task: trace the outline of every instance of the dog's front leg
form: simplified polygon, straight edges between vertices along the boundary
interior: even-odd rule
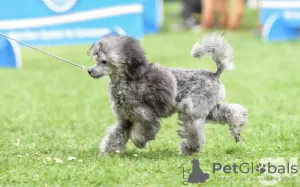
[[[107,133],[106,135],[100,144],[100,155],[107,154],[121,153],[125,151],[127,141],[128,141],[129,136],[129,132],[131,128],[131,123],[129,122],[118,122],[120,123],[114,125],[107,128]]]
[[[149,121],[137,122],[134,123],[130,132],[130,137],[135,146],[139,148],[145,148],[148,142],[155,139],[155,137],[158,132],[160,128],[160,126],[159,119],[153,119],[153,121]]]

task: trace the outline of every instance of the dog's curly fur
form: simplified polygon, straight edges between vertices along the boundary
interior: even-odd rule
[[[111,101],[111,105],[116,117],[117,123],[109,128],[106,135],[100,145],[100,153],[108,153],[123,152],[129,139],[139,148],[144,148],[149,141],[154,139],[160,128],[160,119],[170,116],[175,113],[178,113],[180,129],[178,133],[182,140],[180,144],[180,152],[184,155],[191,155],[199,151],[204,141],[204,125],[206,121],[210,121],[222,124],[228,124],[232,134],[238,142],[240,139],[240,135],[243,125],[247,123],[247,110],[242,106],[237,104],[221,103],[225,96],[225,89],[223,85],[220,81],[220,76],[224,70],[233,68],[233,53],[232,49],[226,40],[218,33],[214,33],[204,37],[202,41],[195,44],[191,51],[191,55],[196,58],[200,58],[206,55],[210,55],[215,62],[218,68],[216,72],[212,72],[204,70],[190,70],[166,68],[154,63],[149,63],[145,56],[144,51],[139,42],[132,37],[124,36],[109,35],[102,38],[91,47],[89,53],[94,59],[96,64],[88,70],[89,74],[94,78],[99,78],[109,74],[110,79],[109,86],[109,90]]]

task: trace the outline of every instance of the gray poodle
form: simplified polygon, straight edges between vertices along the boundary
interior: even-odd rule
[[[150,140],[154,140],[160,128],[160,119],[168,117],[175,113],[178,113],[178,122],[181,128],[178,133],[182,141],[180,144],[180,152],[184,155],[190,155],[199,152],[204,142],[204,126],[207,121],[223,124],[228,124],[231,132],[236,141],[240,141],[240,135],[243,125],[247,123],[247,110],[242,106],[237,104],[221,103],[225,96],[225,89],[220,80],[220,76],[225,69],[231,69],[234,67],[233,60],[233,52],[230,46],[219,33],[214,33],[205,36],[201,42],[195,44],[192,48],[191,55],[196,58],[200,58],[206,55],[210,55],[217,65],[217,71],[213,72],[202,70],[190,70],[166,68],[150,62],[146,59],[144,51],[139,42],[132,37],[124,36],[108,35],[103,37],[97,42],[91,46],[89,54],[96,63],[93,67],[89,68],[88,72],[92,78],[100,78],[108,75],[110,79],[109,86],[109,92],[111,100],[111,106],[115,114],[116,120],[116,124],[107,129],[107,133],[100,145],[100,154],[109,154],[123,152],[129,138],[137,148],[144,148]]]

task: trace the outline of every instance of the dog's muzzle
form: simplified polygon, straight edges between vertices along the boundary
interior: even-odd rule
[[[89,75],[94,78],[97,79],[102,77],[105,75],[103,73],[99,75],[94,75],[94,73],[93,68],[89,68],[88,71]]]
[[[88,72],[91,76],[92,72],[92,68],[89,68],[88,71]]]

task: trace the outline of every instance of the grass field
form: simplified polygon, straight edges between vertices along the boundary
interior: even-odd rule
[[[244,30],[231,33],[227,33],[226,37],[232,45],[235,55],[236,69],[223,73],[222,80],[228,92],[225,101],[243,104],[249,111],[249,123],[244,129],[242,136],[242,142],[237,144],[230,135],[227,126],[213,125],[207,124],[206,129],[206,141],[202,152],[192,157],[183,157],[178,155],[178,144],[176,116],[162,120],[162,128],[156,140],[143,150],[136,149],[130,141],[124,155],[111,157],[98,157],[98,146],[105,133],[105,128],[115,122],[108,101],[108,78],[97,80],[90,78],[87,73],[32,50],[28,49],[22,49],[24,63],[23,68],[17,70],[5,69],[0,70],[0,186],[182,186],[182,169],[178,168],[181,164],[194,158],[199,158],[202,170],[210,174],[209,180],[199,186],[263,186],[259,181],[223,181],[219,178],[223,176],[240,178],[260,176],[256,174],[236,174],[212,173],[212,162],[218,162],[224,164],[230,164],[248,162],[258,163],[261,158],[268,157],[283,157],[287,159],[300,156],[300,96],[300,77],[299,73],[300,63],[300,42],[295,42],[270,44],[265,43],[254,36],[251,30]],[[142,43],[150,60],[157,62],[164,66],[172,67],[216,69],[215,65],[210,59],[197,60],[191,58],[189,54],[191,47],[204,33],[183,32],[179,33],[163,32],[157,35],[146,36]],[[88,66],[92,66],[92,61],[86,55],[89,46],[74,46],[70,47],[44,47],[47,51]],[[299,186],[300,178],[296,176],[288,181],[280,181],[276,186]],[[174,5],[166,5],[167,12],[174,9]],[[71,156],[77,160],[67,160]]]

